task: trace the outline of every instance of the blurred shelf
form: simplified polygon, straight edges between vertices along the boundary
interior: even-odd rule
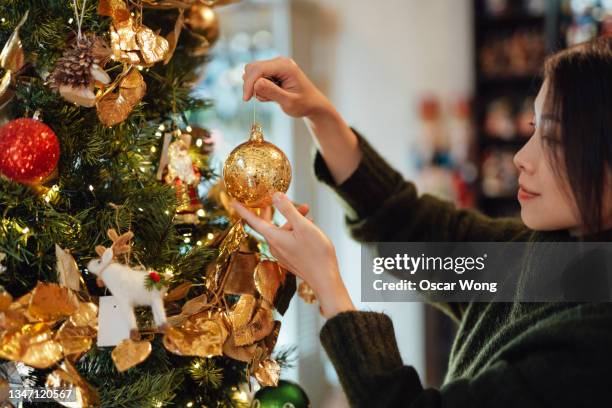
[[[510,86],[515,87],[515,86],[524,87],[530,87],[538,85],[542,80],[539,74],[532,74],[530,75],[511,76],[501,77],[492,77],[481,75],[479,75],[477,82],[479,87],[506,87]]]
[[[477,19],[477,28],[490,30],[493,29],[509,29],[520,27],[533,26],[538,27],[544,25],[546,19],[544,15],[537,16],[533,15],[515,14],[516,15],[497,16],[499,17],[491,16],[479,16]]]
[[[512,138],[508,139],[503,139],[489,135],[485,133],[480,133],[480,143],[482,147],[499,147],[511,149],[520,149],[529,139],[525,137],[516,136]]]
[[[495,137],[484,130],[488,106],[497,100],[506,100],[511,107],[512,114],[516,120],[521,104],[527,96],[534,96],[542,82],[541,65],[533,66],[536,56],[529,53],[529,64],[517,65],[515,67],[500,65],[489,70],[490,74],[498,71],[501,75],[488,74],[482,69],[497,61],[490,61],[493,57],[512,62],[512,57],[503,52],[497,53],[496,41],[503,45],[503,40],[517,41],[531,51],[533,43],[529,42],[525,45],[520,41],[530,41],[541,40],[546,52],[550,50],[557,34],[553,28],[559,6],[551,0],[547,4],[544,14],[529,14],[524,2],[507,2],[507,14],[496,16],[487,14],[487,9],[483,0],[473,0],[475,22],[474,41],[475,49],[474,67],[475,71],[474,118],[476,126],[476,148],[479,155],[478,208],[490,216],[515,216],[520,212],[520,206],[515,191],[503,196],[485,196],[481,183],[490,174],[484,175],[483,164],[486,157],[498,161],[499,171],[504,172],[504,179],[511,176],[505,173],[512,171],[508,153],[512,155],[522,148],[529,139],[518,134],[506,139]],[[530,74],[511,75],[511,70],[515,71],[522,67],[521,72],[530,71]],[[516,40],[521,33],[526,33],[529,39]],[[502,153],[496,157],[485,156],[487,152]],[[481,50],[489,52],[483,60]],[[537,56],[538,60],[545,57],[538,52]],[[495,169],[487,169],[493,173]]]

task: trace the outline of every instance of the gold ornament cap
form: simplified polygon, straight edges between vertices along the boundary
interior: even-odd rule
[[[253,123],[251,130],[250,139],[250,141],[255,142],[263,142],[264,138],[263,136],[263,132],[261,124],[257,123]]]

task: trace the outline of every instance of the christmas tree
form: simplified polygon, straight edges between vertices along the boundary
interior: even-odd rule
[[[268,257],[260,242],[249,236],[229,211],[226,194],[208,163],[211,146],[208,131],[189,122],[188,112],[209,107],[210,102],[193,99],[190,92],[220,32],[214,8],[229,2],[218,0],[0,0],[0,105],[3,124],[0,128],[0,297],[1,396],[17,385],[66,388],[76,392],[76,406],[133,407],[186,406],[228,407],[246,405],[243,388],[253,374],[261,385],[276,385],[285,353],[276,359],[271,356],[281,322],[273,320],[273,309],[283,313],[295,290],[295,279]],[[106,337],[118,334],[107,327],[111,319],[125,319],[129,334],[116,343]],[[102,316],[103,298],[119,307],[119,316]],[[136,328],[128,325],[135,304]],[[209,186],[203,198],[201,186]],[[99,345],[103,336],[109,344]]]

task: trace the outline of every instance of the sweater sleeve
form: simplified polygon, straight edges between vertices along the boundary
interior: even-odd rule
[[[594,351],[593,344],[587,341],[579,347],[562,338],[554,340],[556,347],[544,347],[542,341],[527,342],[502,354],[489,365],[472,377],[460,378],[447,383],[440,389],[424,389],[414,367],[403,365],[396,342],[392,323],[389,317],[381,313],[356,311],[341,312],[326,322],[320,333],[321,342],[334,366],[351,407],[368,407],[387,408],[396,407],[419,408],[523,408],[592,406],[587,401],[609,401],[612,395],[608,382],[608,362],[594,361],[607,353],[607,346],[603,346]],[[605,337],[601,326],[595,338]]]
[[[530,232],[518,218],[491,218],[473,210],[455,208],[454,204],[437,198],[428,194],[418,195],[415,185],[411,182],[407,181],[383,159],[359,133],[355,132],[359,140],[362,158],[357,168],[351,176],[339,186],[335,183],[320,153],[315,153],[314,168],[316,177],[331,188],[340,198],[345,207],[347,224],[354,238],[363,242],[379,242],[392,241],[396,242],[461,241],[486,242],[524,240]]]
[[[353,238],[361,242],[452,242],[469,241],[474,242],[525,241],[531,233],[518,218],[491,218],[473,210],[455,208],[454,204],[427,194],[419,196],[414,184],[406,180],[384,160],[358,132],[354,131],[359,141],[362,157],[357,169],[341,184],[337,186],[319,151],[315,155],[314,168],[316,177],[335,192],[345,208],[347,224]],[[439,302],[430,300],[431,304],[444,312],[457,322],[460,321],[468,304],[461,302]]]

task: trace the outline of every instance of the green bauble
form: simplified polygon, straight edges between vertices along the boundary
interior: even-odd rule
[[[309,400],[305,392],[298,384],[284,380],[280,380],[277,387],[265,387],[261,389],[255,394],[251,407],[254,408],[309,408],[310,404]]]

